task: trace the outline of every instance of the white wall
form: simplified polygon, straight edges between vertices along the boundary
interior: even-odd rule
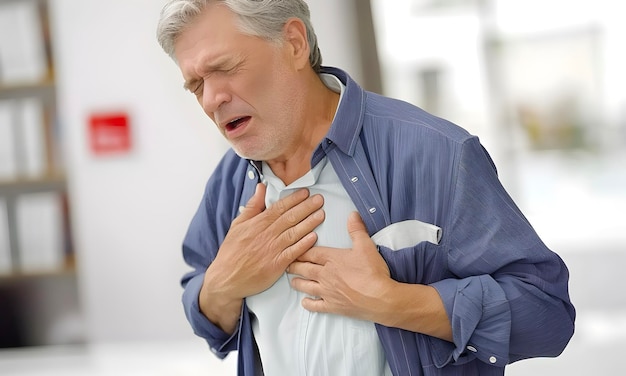
[[[155,26],[163,1],[145,0],[53,0],[51,4],[60,104],[60,120],[66,144],[66,153],[75,244],[77,253],[82,303],[90,342],[186,338],[191,335],[181,307],[179,279],[187,269],[182,260],[180,245],[190,219],[197,206],[207,178],[227,146],[191,96],[182,90],[182,81],[178,69],[161,50],[155,38]],[[359,78],[360,72],[352,15],[348,1],[316,0],[310,2],[314,23],[317,27],[325,63],[340,65]],[[107,157],[92,155],[87,142],[87,119],[90,113],[114,109],[128,111],[135,143],[131,154]]]
[[[354,2],[364,0],[307,0],[311,13],[312,20],[319,40],[319,45],[322,53],[323,65],[338,67],[345,70],[358,82],[364,82],[362,78],[363,72],[360,60],[359,41],[357,33],[357,20],[355,16],[355,9]]]

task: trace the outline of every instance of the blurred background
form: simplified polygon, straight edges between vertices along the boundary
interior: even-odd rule
[[[181,73],[156,43],[155,28],[163,0],[0,0],[0,375],[235,375],[235,356],[219,362],[188,327],[181,308],[179,278],[188,270],[181,259],[181,242],[212,169],[228,146],[191,96],[183,90]],[[343,68],[367,89],[403,99],[460,125],[479,136],[496,163],[502,181],[547,245],[563,257],[571,271],[571,297],[578,310],[576,334],[565,352],[557,359],[534,359],[510,365],[507,375],[617,375],[619,350],[626,341],[626,286],[620,275],[626,264],[626,77],[626,31],[619,2],[604,0],[309,0],[325,63]]]

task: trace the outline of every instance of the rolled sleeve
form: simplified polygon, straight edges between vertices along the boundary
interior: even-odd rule
[[[203,275],[198,275],[188,281],[183,294],[183,304],[186,316],[195,334],[205,339],[213,353],[220,358],[224,359],[230,351],[236,350],[236,346],[237,330],[231,336],[223,331],[204,316],[201,312],[199,306],[198,299],[203,280]]]
[[[452,326],[454,346],[439,346],[439,351],[434,352],[434,359],[437,367],[442,367],[450,363],[456,362],[463,363],[475,357],[488,364],[495,366],[504,367],[509,361],[509,347],[511,323],[510,311],[505,293],[499,285],[489,276],[484,275],[457,280],[449,279],[437,282],[431,285],[437,290],[442,299]]]

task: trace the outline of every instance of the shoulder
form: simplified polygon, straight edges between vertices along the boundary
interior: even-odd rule
[[[461,144],[474,137],[464,128],[445,119],[436,116],[410,103],[370,92],[366,92],[366,102],[364,118],[364,130],[383,134],[388,133],[396,135],[414,135],[420,138],[423,143],[432,140],[446,141],[455,144]]]
[[[200,210],[204,219],[201,223],[201,228],[206,228],[206,223],[212,223],[218,227],[218,232],[223,230],[223,236],[231,222],[237,215],[244,190],[253,191],[254,187],[251,188],[246,185],[250,164],[247,160],[240,157],[231,149],[225,153],[220,161],[213,171],[205,186]]]
[[[232,192],[234,190],[242,187],[246,172],[250,165],[248,161],[240,157],[230,148],[222,157],[209,179],[206,186],[206,194],[227,189]]]
[[[477,164],[490,170],[496,171],[494,163],[477,136],[448,120],[435,116],[412,104],[399,100],[367,92],[363,123],[360,139],[370,160],[385,166],[392,166],[403,171],[410,169],[431,173],[437,171],[439,176],[447,175],[449,179],[453,179],[462,161]]]
[[[477,136],[471,134],[464,128],[452,122],[434,115],[414,105],[407,102],[367,92],[366,96],[361,139],[367,151],[386,156],[389,160],[384,163],[401,162],[422,166],[427,169],[433,166],[446,170],[453,169],[462,156],[465,144],[479,142]]]

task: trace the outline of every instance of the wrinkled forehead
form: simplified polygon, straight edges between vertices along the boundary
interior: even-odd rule
[[[183,53],[195,47],[202,46],[216,48],[221,44],[228,43],[234,43],[235,39],[242,34],[239,25],[239,19],[228,7],[219,2],[211,2],[205,9],[187,24],[179,33],[174,41],[174,53],[178,62]]]

